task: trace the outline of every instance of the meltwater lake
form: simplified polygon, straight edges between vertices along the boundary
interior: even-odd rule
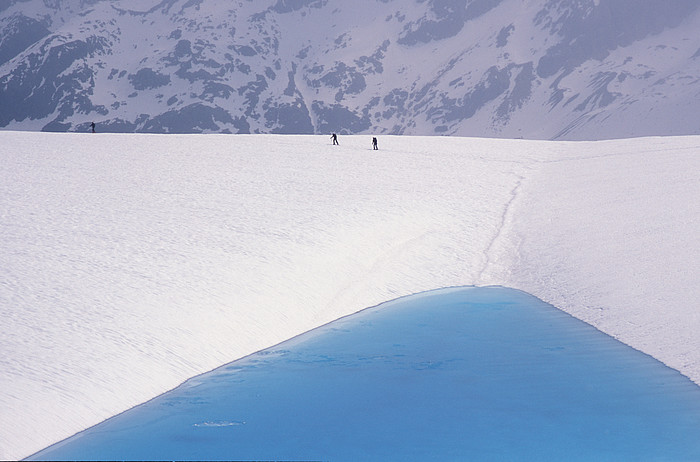
[[[342,319],[192,379],[176,389],[33,455],[31,460],[321,460],[338,461],[377,460],[700,460],[700,388],[681,374],[526,293],[499,287],[463,287],[437,290],[395,300]]]

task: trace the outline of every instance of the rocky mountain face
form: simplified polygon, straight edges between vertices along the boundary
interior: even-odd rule
[[[649,135],[700,134],[700,3],[696,0],[86,0],[3,0],[0,4],[0,127],[8,130],[87,131],[94,120],[99,131],[169,133],[352,133],[518,137],[545,139],[594,139]]]

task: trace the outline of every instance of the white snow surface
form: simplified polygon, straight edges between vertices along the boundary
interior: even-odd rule
[[[379,151],[372,151],[369,136],[340,136],[340,146],[332,146],[326,136],[59,134],[0,131],[0,353],[0,459],[21,458],[177,386],[184,380],[348,314],[400,296],[446,286],[501,285],[524,290],[652,356],[700,383],[700,285],[700,136],[643,138],[593,142],[564,142],[442,137],[379,137]]]

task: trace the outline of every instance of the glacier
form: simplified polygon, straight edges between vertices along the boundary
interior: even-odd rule
[[[692,136],[577,142],[445,137],[379,136],[379,151],[372,151],[371,136],[340,136],[336,147],[326,135],[197,135],[53,133],[0,131],[0,314],[4,320],[0,344],[0,458],[21,458],[176,387],[187,379],[357,311],[402,296],[443,287],[502,285],[528,292],[700,383],[699,319],[697,310],[700,249],[697,237],[700,158],[700,138]]]

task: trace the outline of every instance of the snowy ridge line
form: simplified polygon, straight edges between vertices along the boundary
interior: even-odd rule
[[[700,137],[664,137],[576,143],[475,138],[381,136],[378,151],[370,150],[370,136],[340,136],[341,147],[331,146],[327,136],[57,134],[0,131],[0,315],[5,321],[0,350],[0,420],[0,458],[19,459],[171,389],[187,379],[383,301],[436,288],[495,284],[527,292],[670,366],[700,384],[700,321],[693,311],[699,296],[700,252],[697,241],[700,156]]]

